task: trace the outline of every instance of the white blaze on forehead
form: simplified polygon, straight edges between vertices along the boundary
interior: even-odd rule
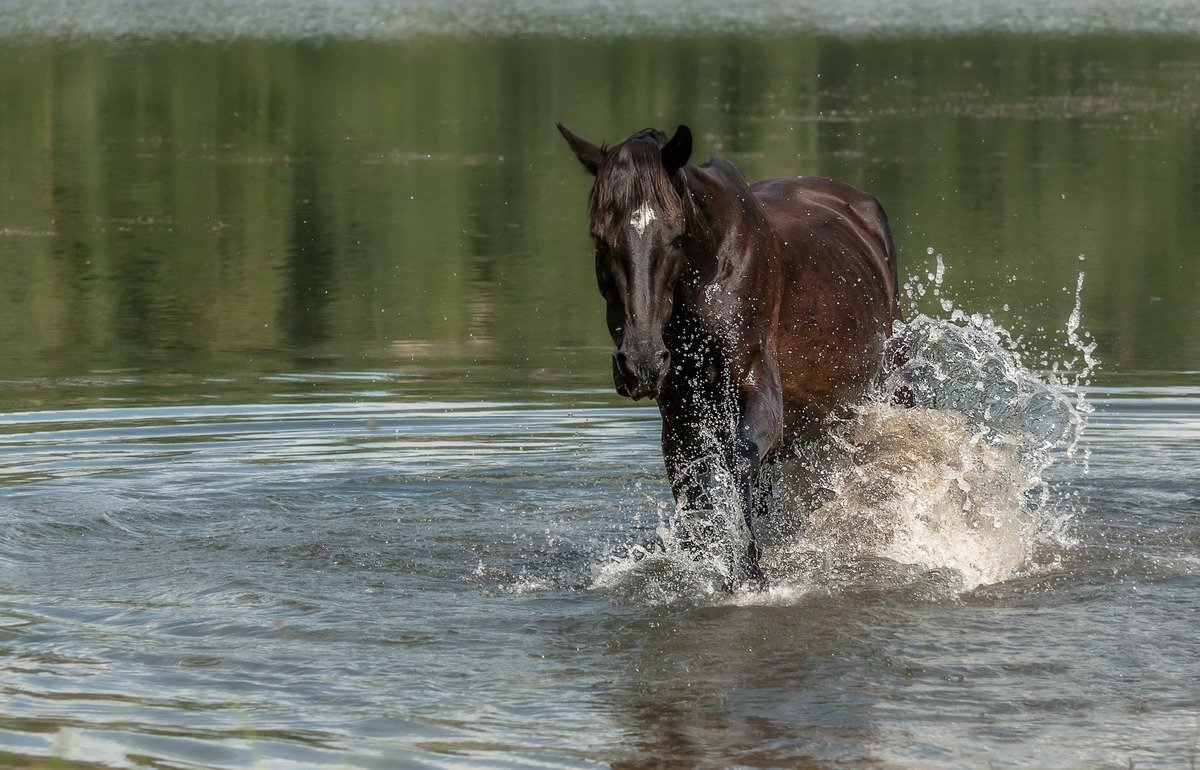
[[[645,203],[636,210],[631,218],[630,223],[635,229],[639,236],[643,234],[648,224],[658,218],[654,210],[649,203]]]

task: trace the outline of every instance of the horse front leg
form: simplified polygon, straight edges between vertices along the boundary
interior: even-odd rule
[[[722,540],[721,515],[740,517],[747,539],[744,553],[724,543],[728,590],[746,584],[761,586],[764,582],[759,563],[760,553],[754,529],[755,512],[763,505],[759,485],[764,460],[779,445],[782,435],[782,398],[777,371],[764,361],[755,365],[745,384],[728,395],[715,393],[710,400],[675,403],[664,399],[659,402],[663,419],[662,450],[676,505],[676,536],[683,547],[698,556],[708,553]],[[728,422],[721,415],[731,416]]]
[[[777,369],[769,359],[761,358],[753,365],[739,390],[739,419],[730,462],[734,474],[740,508],[747,532],[747,549],[739,570],[744,581],[760,588],[766,582],[759,564],[761,553],[757,540],[754,523],[757,514],[764,505],[763,491],[760,487],[760,475],[765,473],[763,463],[782,441],[783,425],[782,393]]]
[[[720,508],[723,488],[721,480],[725,459],[718,449],[720,442],[715,441],[707,432],[711,427],[691,411],[675,412],[663,409],[662,447],[667,473],[676,505],[675,516],[677,540],[684,549],[698,556],[706,553],[717,538],[717,527],[713,514]]]

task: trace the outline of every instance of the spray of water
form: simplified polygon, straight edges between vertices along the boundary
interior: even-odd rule
[[[948,595],[1054,567],[1073,508],[1049,484],[1046,471],[1056,462],[1087,462],[1074,455],[1090,407],[1084,391],[1097,364],[1094,341],[1080,331],[1084,274],[1080,271],[1061,358],[1043,370],[1032,369],[1023,361],[1021,340],[984,313],[964,313],[946,293],[946,262],[930,248],[933,265],[923,279],[912,279],[903,287],[910,303],[909,322],[895,326],[893,343],[907,362],[889,374],[872,398],[818,445],[806,446],[776,467],[773,513],[761,526],[765,547],[763,565],[770,587],[766,592],[729,597],[720,590],[727,580],[719,553],[700,558],[680,545],[680,521],[672,509],[659,505],[658,539],[653,544],[620,550],[594,567],[593,587],[649,602],[703,601],[790,602],[815,594],[891,590],[923,597]],[[723,534],[725,547],[742,547],[736,519],[716,508],[704,524]],[[937,318],[914,311],[917,302],[931,294],[944,313]],[[909,409],[890,403],[900,386],[912,392],[917,405]]]

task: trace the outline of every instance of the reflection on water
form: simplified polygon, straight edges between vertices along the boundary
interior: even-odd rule
[[[931,243],[953,264],[964,302],[1055,347],[1037,330],[1061,330],[1078,270],[1086,270],[1088,301],[1107,310],[1088,321],[1113,372],[1200,370],[1200,319],[1191,300],[1200,284],[1194,245],[1198,241],[1195,125],[1200,116],[1200,58],[1191,42],[1156,38],[1062,40],[988,38],[878,41],[712,39],[572,41],[551,39],[309,43],[157,44],[122,48],[100,43],[0,42],[0,85],[9,106],[1,126],[0,248],[8,272],[0,288],[0,380],[78,376],[100,369],[184,373],[289,371],[320,366],[387,368],[415,341],[470,370],[477,364],[510,370],[517,382],[565,370],[562,351],[596,348],[574,373],[603,388],[605,336],[583,221],[587,181],[560,145],[552,120],[561,119],[597,140],[613,140],[645,124],[691,123],[698,132],[698,153],[728,154],[753,176],[813,172],[843,177],[877,193],[893,217],[904,274],[924,271]],[[928,313],[941,312],[933,296],[924,298]]]

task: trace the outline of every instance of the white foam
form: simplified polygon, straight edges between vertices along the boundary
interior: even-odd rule
[[[866,406],[833,436],[830,448],[822,453],[820,471],[815,474],[792,468],[782,483],[785,504],[818,496],[824,499],[808,514],[798,532],[772,554],[773,560],[793,560],[805,554],[818,554],[844,564],[876,559],[956,572],[965,590],[1017,576],[1029,564],[1040,517],[1027,504],[1026,494],[1041,480],[1023,464],[1012,442],[988,442],[958,411],[917,408],[910,409],[877,402]],[[788,481],[806,479],[806,489],[788,489]],[[811,456],[795,461],[812,463]]]

